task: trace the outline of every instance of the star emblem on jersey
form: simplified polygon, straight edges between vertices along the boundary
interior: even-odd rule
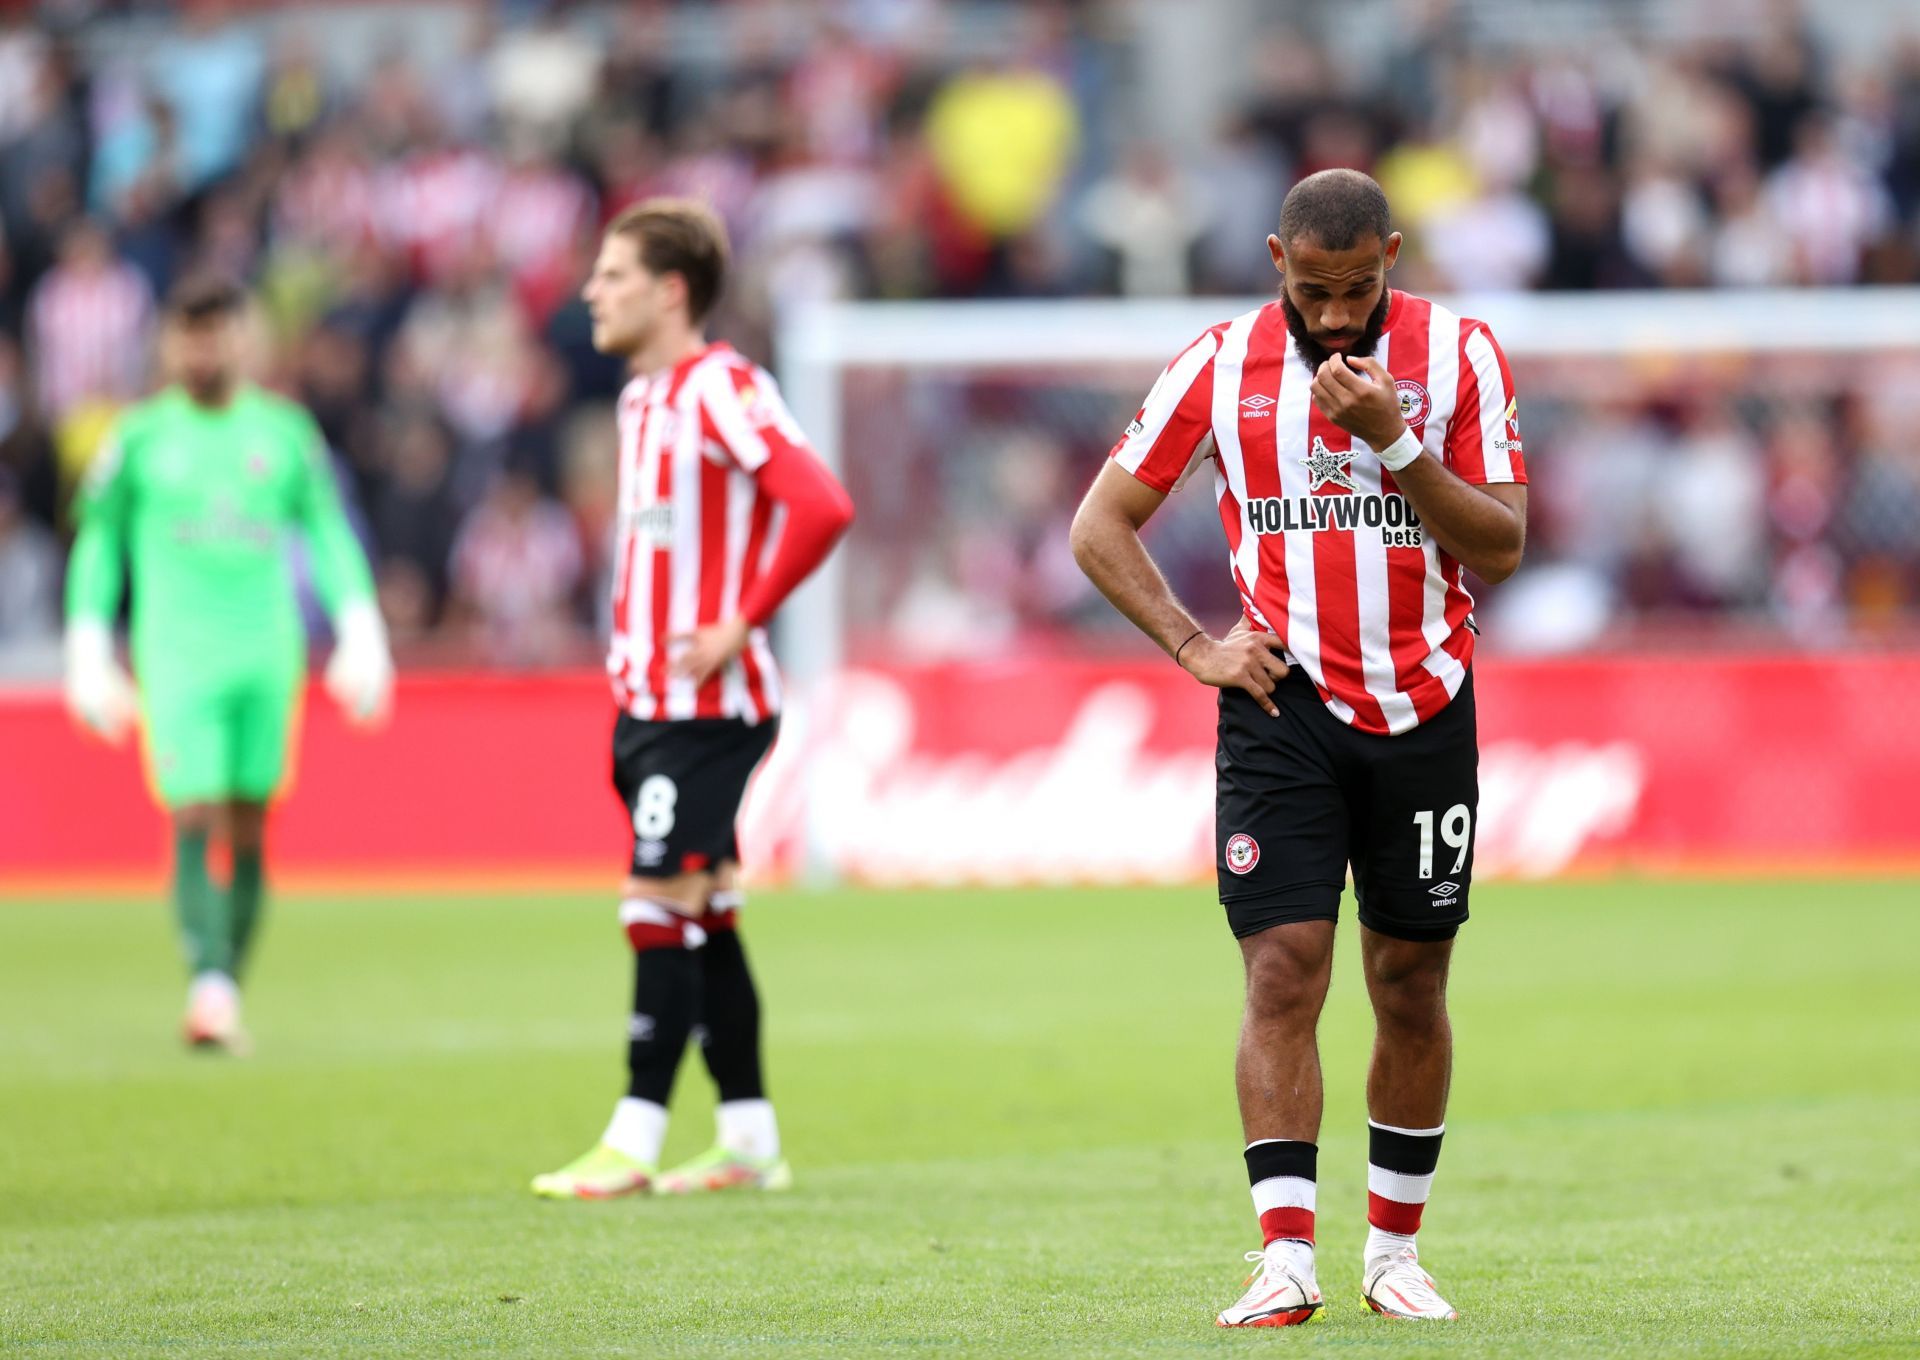
[[[1317,492],[1329,482],[1351,491],[1358,490],[1349,470],[1354,455],[1351,450],[1334,451],[1327,447],[1322,437],[1314,436],[1308,457],[1301,460],[1308,471],[1310,481],[1309,492]]]

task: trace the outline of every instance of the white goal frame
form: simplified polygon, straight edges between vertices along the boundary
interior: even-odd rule
[[[783,317],[778,336],[778,378],[797,421],[832,468],[843,467],[845,370],[863,365],[889,368],[1047,366],[1136,363],[1155,373],[1204,330],[1267,301],[1259,298],[1195,298],[1171,300],[1093,300],[980,302],[840,302],[797,308]],[[1816,351],[1862,353],[1893,349],[1920,350],[1920,286],[1850,289],[1687,290],[1597,293],[1506,293],[1439,298],[1454,311],[1488,321],[1509,356],[1546,357],[1635,353],[1668,356]],[[782,612],[781,651],[791,680],[802,690],[839,666],[843,655],[843,554],[837,554]]]

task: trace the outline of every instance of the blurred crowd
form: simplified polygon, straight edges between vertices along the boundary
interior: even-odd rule
[[[342,64],[324,15],[271,24],[264,6],[64,3],[0,20],[0,644],[54,636],[66,501],[116,410],[149,388],[156,301],[185,268],[210,265],[250,279],[260,301],[259,376],[306,402],[327,436],[375,563],[383,604],[403,655],[529,666],[591,658],[607,563],[614,455],[608,405],[621,374],[590,349],[578,288],[600,223],[636,198],[667,192],[706,198],[734,232],[739,266],[718,330],[766,360],[781,309],[812,299],[1266,292],[1272,282],[1263,242],[1292,179],[1328,165],[1359,165],[1382,179],[1410,241],[1396,283],[1421,290],[1903,283],[1920,279],[1920,41],[1892,33],[1865,65],[1831,58],[1788,5],[1753,27],[1677,45],[1615,40],[1546,54],[1480,43],[1444,0],[1406,0],[1370,62],[1337,60],[1312,24],[1261,34],[1216,130],[1198,153],[1146,135],[1124,5],[1091,0],[947,6],[930,1],[460,5],[461,56],[429,66],[399,46]],[[961,535],[1058,516],[1087,469],[1021,478],[983,466],[952,511]],[[1596,566],[1616,612],[1741,605],[1623,558]],[[1836,500],[1912,501],[1911,464],[1895,465],[1888,489],[1860,490],[1865,461],[1844,449],[1832,461]],[[1786,438],[1735,423],[1754,447],[1715,445],[1733,476],[1773,480],[1764,452]],[[1885,552],[1895,592],[1912,592],[1920,520],[1905,520]],[[905,486],[905,462],[854,471],[876,505]],[[147,21],[154,41],[103,42],[99,20]],[[1670,435],[1651,405],[1613,413],[1628,429]],[[1026,552],[1009,528],[976,552],[1003,559]],[[1752,534],[1767,534],[1764,497],[1752,498]],[[1688,435],[1713,445],[1714,413]]]
[[[1654,646],[1912,644],[1920,608],[1920,438],[1908,411],[1920,377],[1920,344],[1861,360],[1847,353],[1807,351],[1654,361],[1594,355],[1514,360],[1531,477],[1527,567],[1496,590],[1474,584],[1487,643],[1504,651],[1564,651]],[[1083,481],[1135,408],[1150,374],[1081,366],[1051,373],[872,370],[855,376],[844,413],[846,446],[886,454],[853,460],[849,485],[863,512],[847,586],[859,656],[934,659],[1079,646],[1103,633],[1131,646],[1132,628],[1095,593],[1070,556],[1066,535]],[[1148,523],[1144,536],[1161,570],[1200,621],[1223,630],[1240,610],[1225,558],[1210,466]]]

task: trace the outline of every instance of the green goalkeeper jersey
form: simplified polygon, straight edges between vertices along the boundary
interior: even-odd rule
[[[373,594],[366,558],[347,523],[318,428],[301,407],[256,387],[241,385],[223,408],[202,407],[176,386],[125,411],[89,472],[78,503],[79,530],[69,566],[67,609],[69,620],[111,623],[118,610],[123,555],[130,565],[133,658],[143,689],[166,677],[190,679],[271,668],[297,673],[304,661],[304,638],[288,554],[290,530],[305,536],[315,584],[331,615]]]

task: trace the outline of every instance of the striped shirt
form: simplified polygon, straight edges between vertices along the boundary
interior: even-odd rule
[[[743,652],[703,685],[669,672],[669,638],[738,615],[742,599],[769,566],[786,514],[757,484],[756,475],[779,448],[811,452],[768,374],[723,343],[714,343],[665,372],[632,380],[618,398],[619,482],[609,670],[617,703],[638,719],[738,718],[755,723],[780,711],[782,684],[763,628],[753,628]]]
[[[1234,577],[1248,621],[1279,636],[1337,718],[1365,732],[1397,735],[1435,716],[1458,693],[1473,655],[1472,602],[1459,564],[1435,542],[1373,452],[1313,406],[1310,370],[1297,352],[1278,300],[1208,331],[1168,366],[1111,456],[1127,471],[1154,489],[1169,493],[1209,459]],[[1395,291],[1375,357],[1395,379],[1403,415],[1426,452],[1472,485],[1527,481],[1509,366],[1486,326],[1419,297]]]
[[[133,266],[115,260],[98,269],[61,265],[45,275],[34,292],[30,307],[28,340],[37,375],[37,395],[42,412],[56,422],[80,404],[91,400],[126,401],[141,393],[148,366],[148,331],[153,315],[152,295],[144,278]]]

